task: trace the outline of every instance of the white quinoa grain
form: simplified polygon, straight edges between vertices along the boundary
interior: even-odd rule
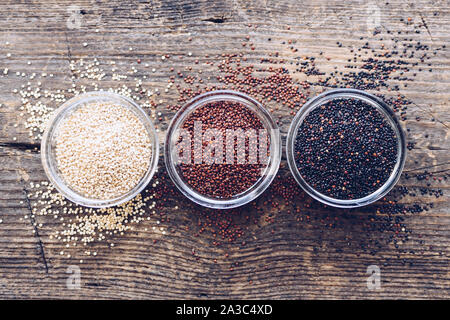
[[[98,199],[109,199],[117,197],[126,193],[136,186],[147,171],[150,164],[151,152],[151,142],[144,125],[133,112],[123,106],[105,103],[92,103],[83,106],[74,111],[70,116],[61,123],[56,140],[56,154],[57,166],[66,182],[74,190],[88,197]]]
[[[32,207],[32,215],[27,214],[19,218],[19,221],[26,221],[31,217],[47,215],[52,227],[59,227],[47,237],[59,245],[59,250],[54,251],[58,254],[63,249],[62,259],[70,258],[83,263],[78,254],[90,255],[93,259],[93,251],[84,251],[93,243],[115,238],[133,230],[132,226],[141,223],[146,223],[144,231],[160,233],[159,228],[152,228],[152,223],[156,224],[157,211],[155,194],[151,187],[126,203],[111,208],[95,209],[78,206],[67,200],[47,181],[36,181],[29,184],[29,195]],[[139,96],[132,95],[130,88],[138,87],[143,89],[141,105],[146,107],[155,118],[154,102],[149,98],[159,94],[158,90],[146,90],[142,88],[143,79],[149,78],[141,72],[135,73],[135,84],[128,85],[122,81],[128,77],[115,61],[108,61],[99,64],[98,59],[87,60],[78,59],[70,61],[70,74],[66,75],[74,82],[66,89],[51,89],[44,80],[50,76],[50,71],[28,74],[24,84],[13,91],[21,101],[20,112],[20,117],[25,117],[18,127],[23,125],[31,139],[39,141],[42,135],[55,107],[75,95],[98,88],[123,95],[138,100]],[[17,72],[1,68],[0,73],[4,77],[13,77]],[[80,78],[90,79],[83,84],[75,80]],[[102,254],[99,247],[96,248],[98,255]],[[157,72],[154,68],[147,71]],[[20,204],[24,205],[25,201],[20,200]],[[116,242],[111,248],[118,247]],[[147,62],[144,67],[151,67]],[[109,82],[103,84],[104,79]],[[155,187],[159,183],[154,181]],[[65,246],[70,243],[70,247]]]

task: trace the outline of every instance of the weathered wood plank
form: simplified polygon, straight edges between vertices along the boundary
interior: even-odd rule
[[[121,70],[128,70],[141,58],[136,76],[148,75],[142,87],[160,89],[162,102],[154,109],[162,114],[162,121],[158,121],[161,142],[173,113],[165,106],[177,103],[178,93],[174,90],[164,93],[173,66],[176,71],[192,66],[192,73],[202,69],[204,82],[215,83],[216,69],[205,62],[215,62],[222,53],[244,52],[252,65],[260,66],[260,59],[277,50],[291,72],[295,70],[294,60],[298,56],[315,56],[321,71],[342,70],[350,57],[348,47],[359,47],[366,41],[368,17],[367,4],[361,1],[230,1],[143,1],[127,3],[120,1],[2,1],[0,7],[0,196],[0,298],[354,298],[448,298],[450,294],[450,214],[448,181],[420,181],[402,178],[399,185],[411,188],[426,187],[443,190],[444,196],[405,196],[402,203],[433,203],[434,207],[428,211],[405,215],[405,224],[411,232],[408,241],[396,247],[386,242],[390,232],[375,230],[368,235],[364,230],[368,212],[359,209],[349,212],[327,209],[313,202],[307,212],[311,220],[297,221],[299,215],[284,210],[276,211],[265,205],[261,215],[248,206],[241,213],[251,216],[251,222],[243,222],[245,246],[238,243],[216,247],[211,232],[199,234],[199,209],[179,196],[173,197],[164,211],[171,220],[164,223],[170,231],[165,236],[151,232],[153,221],[143,222],[125,235],[87,246],[98,256],[84,257],[82,247],[69,250],[75,254],[69,259],[59,254],[66,246],[49,235],[62,230],[62,223],[50,216],[37,216],[34,227],[27,201],[29,182],[46,180],[38,151],[39,141],[30,138],[24,124],[27,114],[21,115],[19,97],[13,91],[30,81],[21,73],[52,73],[54,77],[41,79],[44,88],[65,90],[74,83],[90,85],[91,80],[71,79],[70,61],[83,58],[87,61],[96,58],[105,65],[112,59]],[[408,155],[405,171],[411,175],[425,171],[447,173],[450,167],[449,140],[449,85],[450,51],[446,47],[426,62],[414,81],[399,91],[416,104],[408,106],[408,138],[416,142],[415,147]],[[422,25],[420,34],[399,35],[438,47],[449,43],[450,7],[448,1],[419,1],[406,3],[397,1],[374,1],[381,10],[381,30],[403,31],[411,29],[404,23],[409,18]],[[379,265],[382,272],[382,288],[376,291],[368,291],[366,284],[368,265]],[[71,290],[66,287],[68,265],[78,265],[81,269],[81,290]],[[292,119],[290,110],[281,109],[273,113],[281,118],[283,137]],[[240,45],[248,34],[256,50]],[[108,79],[100,83],[103,87],[117,86],[117,82]],[[339,218],[334,229],[327,226],[327,219]],[[284,159],[279,176],[289,176]],[[120,82],[133,87],[134,80],[130,77]],[[298,81],[306,80],[304,74],[293,74]],[[272,224],[264,220],[271,214],[276,218]],[[293,42],[299,52],[291,52],[289,42]],[[171,58],[163,62],[159,57],[170,53]],[[270,190],[261,198],[261,203],[270,197]],[[7,76],[1,75],[4,68],[10,69]],[[382,90],[388,97],[398,94]],[[319,92],[321,87],[312,87],[311,92]],[[192,58],[186,58],[186,52],[192,52]],[[81,9],[81,15],[71,15]]]

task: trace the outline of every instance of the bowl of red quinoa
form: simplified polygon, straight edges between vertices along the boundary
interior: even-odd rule
[[[61,194],[72,202],[83,206],[95,208],[104,208],[118,205],[130,200],[139,194],[150,182],[156,170],[159,156],[159,142],[155,128],[150,118],[144,110],[130,98],[112,92],[96,91],[81,94],[67,101],[56,110],[49,121],[41,142],[41,158],[44,169],[50,181]]]
[[[298,111],[291,124],[288,134],[286,145],[287,161],[292,174],[303,190],[318,201],[334,207],[351,208],[365,206],[382,198],[392,189],[399,179],[404,166],[406,154],[406,145],[404,133],[394,113],[382,99],[363,91],[354,89],[336,89],[325,92],[310,100]]]
[[[272,182],[279,168],[281,157],[281,140],[277,125],[268,112],[259,102],[243,93],[229,90],[218,90],[205,93],[194,98],[181,107],[171,122],[166,136],[164,156],[168,174],[178,189],[188,198],[196,203],[209,208],[222,209],[234,208],[246,204],[259,196]]]

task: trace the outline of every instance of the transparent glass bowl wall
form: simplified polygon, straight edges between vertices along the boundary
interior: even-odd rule
[[[168,174],[178,189],[188,198],[196,203],[206,207],[220,209],[225,209],[237,207],[246,204],[259,196],[270,184],[273,180],[279,168],[281,157],[281,140],[278,127],[272,117],[262,105],[254,99],[242,93],[229,90],[218,90],[199,95],[184,105],[177,113],[171,122],[166,136],[164,156]],[[175,145],[179,137],[178,133],[185,121],[194,110],[207,104],[219,101],[228,101],[242,104],[254,112],[262,122],[267,131],[270,142],[270,158],[261,178],[249,189],[242,193],[227,199],[219,199],[203,195],[190,186],[184,179],[178,168],[176,151],[177,149]]]
[[[48,177],[51,182],[59,192],[72,202],[84,206],[97,208],[108,207],[120,204],[132,199],[140,193],[147,185],[151,180],[156,170],[159,157],[159,143],[155,128],[151,120],[145,111],[131,99],[111,92],[97,91],[79,95],[67,101],[55,111],[55,113],[50,120],[44,133],[41,145],[41,156],[43,166]],[[56,149],[56,139],[60,125],[71,113],[83,106],[93,102],[108,102],[125,107],[136,115],[143,123],[148,133],[152,147],[152,153],[149,167],[147,171],[136,186],[127,193],[115,198],[109,199],[97,199],[89,198],[75,191],[68,186],[61,175],[57,165],[55,147]]]
[[[336,89],[325,92],[310,100],[298,111],[291,124],[288,134],[286,145],[287,160],[290,169],[297,182],[302,188],[306,192],[315,199],[330,206],[345,208],[351,208],[365,206],[378,200],[387,194],[392,189],[399,179],[404,166],[406,153],[406,143],[403,131],[393,112],[385,102],[375,96],[360,90],[352,89]],[[307,115],[316,108],[332,100],[343,98],[352,98],[361,100],[375,107],[386,119],[391,126],[395,133],[397,138],[397,159],[396,164],[388,180],[376,191],[362,198],[349,200],[335,199],[325,195],[312,188],[302,177],[296,165],[294,145],[296,140],[298,129]]]

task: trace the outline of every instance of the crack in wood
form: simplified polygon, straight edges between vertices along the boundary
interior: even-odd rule
[[[72,69],[70,66],[72,60],[73,60],[70,47],[69,42],[68,36],[66,31],[64,31],[66,47],[66,54],[67,60],[69,64],[69,68],[70,72],[72,75],[71,80],[73,84],[75,83],[76,75],[76,74]]]
[[[416,171],[421,170],[428,169],[436,167],[445,165],[450,164],[450,162],[443,162],[445,163],[440,163],[435,165],[425,166],[424,167],[416,168],[408,170],[404,170],[403,172],[407,173]]]
[[[64,33],[66,41],[67,57],[69,61],[69,64],[72,59],[71,51],[70,48],[68,38],[67,32],[65,31]]]
[[[432,112],[423,108],[415,102],[411,101],[411,103],[423,111],[427,113],[434,119],[439,123],[442,124],[445,128],[450,129],[450,127],[445,123],[437,118]]]
[[[433,42],[433,39],[431,33],[425,20],[421,13],[419,13],[420,16],[423,24],[426,29],[428,34],[429,34],[431,42],[432,40]]]
[[[205,22],[210,22],[219,24],[223,23],[227,21],[227,18],[223,17],[213,17],[209,18],[203,19],[201,20]]]
[[[46,273],[47,275],[49,272],[49,268],[47,262],[47,261],[44,250],[44,246],[40,236],[39,231],[36,225],[36,221],[35,221],[33,212],[31,206],[30,200],[28,196],[28,191],[24,185],[22,189],[26,200],[27,207],[30,213],[30,221],[34,230],[34,233],[38,241],[38,244],[40,249],[40,253],[45,267]],[[22,179],[22,183],[25,184],[25,183]]]
[[[8,148],[17,150],[24,151],[28,150],[34,153],[39,153],[40,149],[40,144],[34,143],[14,142],[2,142],[4,143],[0,143],[0,147]]]
[[[448,149],[437,146],[434,146],[430,145],[426,147],[430,150],[439,151],[443,151],[448,150]]]

